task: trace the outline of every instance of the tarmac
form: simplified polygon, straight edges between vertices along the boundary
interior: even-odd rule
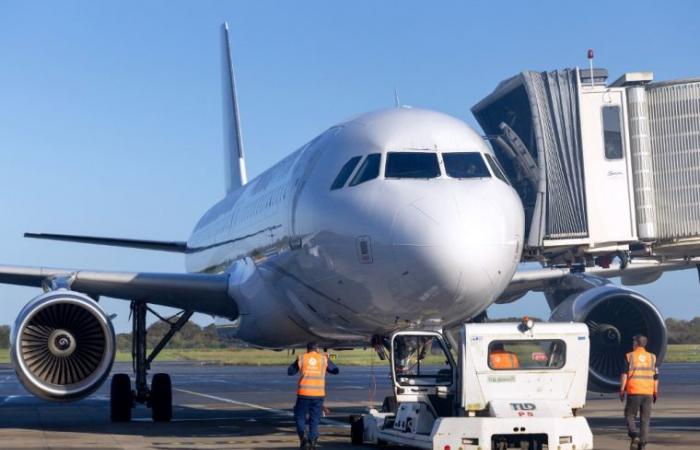
[[[90,449],[94,450],[145,449],[298,449],[291,410],[295,397],[296,378],[286,376],[286,367],[275,366],[245,367],[210,365],[199,363],[161,363],[154,365],[152,372],[170,372],[173,381],[174,417],[171,423],[152,423],[148,408],[137,406],[132,423],[114,424],[109,421],[109,382],[88,398],[74,403],[56,404],[36,399],[23,389],[10,366],[0,364],[0,449]],[[650,443],[646,449],[700,449],[700,364],[667,364],[662,367],[661,398],[654,407]],[[391,390],[387,367],[342,367],[342,352],[337,361],[342,373],[336,376],[328,376],[327,406],[331,409],[321,428],[322,435],[320,449],[351,449],[347,416],[365,411],[368,405],[378,405]],[[616,396],[591,395],[585,411],[594,432],[595,448],[600,450],[629,449],[629,444],[622,416],[622,405]],[[116,364],[114,372],[130,373],[130,364]]]

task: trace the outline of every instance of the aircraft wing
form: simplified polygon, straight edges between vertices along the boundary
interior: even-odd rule
[[[622,285],[633,285],[646,284],[654,281],[660,277],[664,272],[696,268],[700,271],[700,258],[689,258],[660,261],[656,260],[633,260],[624,268],[618,264],[612,265],[608,268],[596,267],[587,268],[583,274],[606,278],[621,277]],[[567,268],[539,268],[541,269],[521,270],[517,271],[507,288],[497,301],[497,303],[509,303],[518,299],[530,291],[544,291],[548,288],[555,286],[565,278],[577,272]]]
[[[141,300],[149,303],[220,316],[233,319],[239,315],[235,301],[228,296],[229,274],[154,273],[148,272],[118,272],[15,266],[0,265],[0,283],[40,287],[56,278],[65,278],[69,284],[71,289],[94,297],[105,296],[128,300]]]

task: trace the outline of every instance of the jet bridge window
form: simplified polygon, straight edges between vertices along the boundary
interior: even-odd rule
[[[385,178],[394,178],[427,179],[439,177],[441,173],[436,153],[420,152],[388,152],[385,173]]]
[[[604,139],[605,158],[610,159],[619,159],[623,158],[623,148],[621,126],[621,112],[619,106],[604,106],[602,109],[602,115]]]
[[[349,186],[354,186],[378,177],[379,173],[381,156],[378,152],[367,156],[350,183]]]
[[[480,153],[476,152],[461,152],[457,153],[443,153],[442,155],[445,167],[446,173],[449,177],[461,179],[470,178],[490,178],[490,174]]]
[[[343,187],[355,168],[359,162],[362,156],[355,156],[345,163],[339,172],[337,176],[331,185],[330,190],[335,190],[339,189]]]
[[[452,384],[453,369],[446,350],[438,339],[433,336],[409,335],[399,335],[394,338],[393,347],[394,351],[393,360],[395,377],[399,384],[407,386],[448,386]]]
[[[566,357],[566,346],[563,340],[537,340],[517,341],[497,340],[490,343],[489,347],[488,362],[489,367],[493,370],[537,370],[560,369],[565,365]]]

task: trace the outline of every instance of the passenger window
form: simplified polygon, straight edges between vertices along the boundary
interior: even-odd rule
[[[375,153],[367,156],[350,183],[349,186],[354,186],[378,177],[379,173],[381,154]]]
[[[623,153],[621,125],[621,112],[619,106],[604,106],[602,109],[602,113],[604,140],[605,157],[608,159],[619,159],[623,158]]]
[[[460,179],[469,178],[490,178],[490,174],[486,166],[480,153],[476,152],[461,152],[459,153],[443,153],[443,159],[445,166],[446,174],[451,177]]]
[[[566,344],[561,340],[539,340],[517,341],[504,341],[498,340],[490,343],[489,347],[488,364],[491,369],[496,370],[509,370],[560,369],[564,366],[566,358]]]
[[[339,172],[337,176],[331,185],[330,190],[334,190],[339,189],[343,187],[355,168],[359,162],[362,156],[355,156],[345,163]]]
[[[448,386],[452,384],[452,366],[446,350],[435,336],[405,335],[400,335],[395,337],[393,344],[394,351],[393,360],[395,377],[399,384],[413,386]]]
[[[385,178],[399,178],[428,179],[437,177],[441,175],[436,153],[420,152],[388,152],[387,161],[385,171]]]
[[[504,182],[510,185],[510,183],[508,179],[500,165],[490,154],[484,154],[485,157],[491,169],[495,176]]]

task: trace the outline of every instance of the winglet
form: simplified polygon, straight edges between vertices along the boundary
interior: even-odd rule
[[[226,192],[228,193],[247,183],[247,177],[237,99],[235,81],[234,70],[229,38],[228,23],[223,23],[222,28],[222,44],[221,49],[223,101],[223,119]]]

